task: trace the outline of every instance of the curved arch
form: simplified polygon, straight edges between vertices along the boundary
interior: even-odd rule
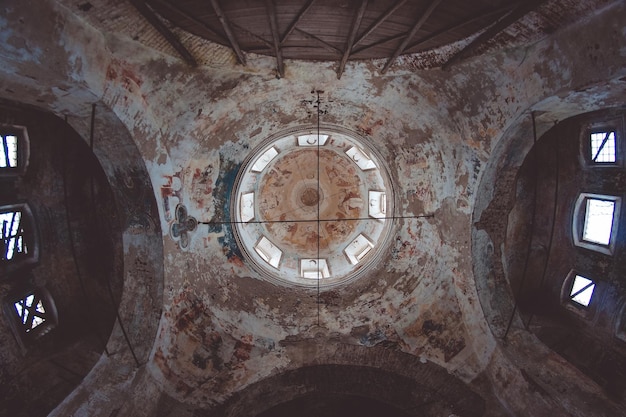
[[[317,395],[325,396],[332,395],[368,398],[381,403],[392,404],[399,410],[411,416],[436,416],[454,414],[465,416],[481,416],[485,411],[485,400],[466,385],[443,368],[431,362],[422,363],[416,356],[381,347],[366,347],[338,343],[334,349],[326,350],[312,362],[295,369],[282,371],[251,385],[236,393],[221,405],[203,412],[201,416],[253,417],[271,408],[290,401]],[[306,341],[294,343],[293,349],[310,349]]]
[[[574,91],[547,98],[536,104],[514,122],[497,145],[480,181],[472,218],[472,257],[475,280],[482,309],[490,329],[498,341],[498,345],[506,354],[507,359],[524,369],[530,375],[539,375],[548,372],[559,374],[577,372],[530,333],[526,331],[519,314],[515,298],[521,284],[509,276],[516,253],[506,248],[507,239],[512,232],[509,227],[517,193],[524,193],[517,188],[518,175],[523,162],[530,153],[534,143],[533,137],[540,137],[559,121],[608,106],[617,106],[625,104],[612,83],[618,80],[607,80],[605,84],[599,85],[584,91]],[[575,387],[565,377],[558,382],[578,393],[579,399],[593,394],[603,396],[598,386],[590,380],[586,383]],[[607,398],[605,407],[588,409],[599,415],[610,415],[617,411]],[[545,256],[545,249],[540,246],[529,247],[531,259]],[[553,358],[540,370],[534,363],[539,356]],[[582,409],[588,405],[578,403],[577,408]],[[594,97],[603,97],[607,100],[594,100]]]
[[[124,125],[106,105],[99,103],[94,106],[93,132],[91,132],[91,121],[88,117],[68,118],[68,122],[86,141],[91,142],[92,150],[104,170],[114,196],[118,219],[121,225],[123,249],[123,289],[117,312],[117,320],[107,344],[108,351],[116,353],[111,356],[103,355],[90,373],[70,396],[54,411],[51,415],[67,415],[88,405],[80,398],[91,394],[93,385],[110,385],[113,395],[124,395],[123,385],[133,379],[134,373],[130,370],[143,366],[148,360],[154,341],[161,314],[163,290],[163,242],[157,207],[150,179],[143,160],[130,134]],[[111,382],[111,376],[120,372],[129,380]]]

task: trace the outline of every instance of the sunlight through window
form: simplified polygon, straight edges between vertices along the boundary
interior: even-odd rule
[[[2,229],[2,239],[4,248],[3,255],[3,260],[10,260],[14,258],[17,253],[27,253],[27,249],[24,243],[23,236],[23,227],[21,222],[22,216],[20,211],[0,213],[0,225]]]
[[[613,201],[609,201],[596,199],[589,199],[587,200],[583,234],[583,239],[587,241],[604,245],[608,245],[610,243],[612,228],[615,203]]]
[[[585,307],[589,306],[595,287],[595,283],[591,280],[580,275],[576,275],[573,281],[571,290],[570,291],[570,299],[575,302]]]
[[[606,132],[592,133],[590,137],[592,161],[596,163],[611,163],[616,162],[615,141],[615,132],[611,131],[612,132]]]
[[[14,168],[18,166],[18,140],[17,136],[13,135],[1,135],[2,141],[0,148],[0,168]]]
[[[45,316],[46,312],[42,300],[38,298],[36,298],[34,293],[32,293],[14,303],[15,310],[21,322],[25,327],[25,331],[28,332],[45,322]]]

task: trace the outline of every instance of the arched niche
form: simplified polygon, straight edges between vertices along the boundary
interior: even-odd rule
[[[4,178],[1,198],[5,203],[14,198],[29,202],[38,233],[39,262],[9,272],[11,276],[1,280],[7,296],[44,287],[52,298],[59,314],[55,327],[33,343],[25,339],[21,349],[3,350],[5,358],[14,350],[16,372],[6,372],[13,378],[2,382],[12,387],[6,394],[13,400],[4,402],[10,415],[48,415],[69,415],[87,405],[84,400],[94,393],[94,383],[109,389],[112,395],[122,395],[120,373],[131,381],[135,370],[146,363],[155,338],[162,305],[163,267],[161,232],[155,198],[145,165],[127,129],[110,109],[102,104],[88,105],[65,117],[55,115],[45,109],[45,102],[39,107],[4,100],[0,107],[4,122],[29,127],[30,155],[28,169],[18,178]],[[18,372],[18,364],[27,365],[31,360],[37,364]]]
[[[535,230],[548,236],[552,227],[553,197],[548,197],[553,186],[537,188],[538,205],[534,205],[535,185],[519,179],[533,170],[524,163],[534,152],[540,160],[537,164],[546,170],[554,169],[555,148],[538,149],[542,140],[550,136],[553,129],[573,117],[608,106],[618,109],[624,102],[614,84],[620,80],[607,80],[586,89],[563,93],[558,97],[550,97],[536,104],[514,122],[497,145],[484,172],[478,189],[472,222],[472,258],[477,290],[485,318],[507,360],[524,370],[524,378],[545,389],[547,394],[567,391],[580,401],[573,407],[579,411],[585,409],[598,415],[611,415],[622,412],[621,403],[608,400],[611,394],[597,385],[598,379],[582,377],[575,367],[527,329],[528,315],[519,312],[527,308],[529,298],[533,307],[550,306],[548,293],[528,293],[521,297],[522,275],[539,273],[550,250],[529,232],[533,210],[550,212],[549,216],[535,220]],[[565,231],[561,228],[555,232],[571,234],[572,224],[570,220]],[[577,178],[569,168],[568,181],[575,183]],[[573,215],[574,205],[572,201],[571,213],[562,206],[563,214]],[[579,135],[577,130],[571,139],[578,145]],[[584,158],[576,148],[576,158]],[[563,375],[556,380],[548,375]],[[549,312],[536,310],[535,315]],[[568,271],[559,278],[565,280]],[[574,247],[574,242],[563,242]]]
[[[414,416],[437,416],[441,415],[482,416],[486,409],[486,400],[467,385],[441,367],[431,362],[422,362],[415,356],[382,347],[367,348],[355,345],[337,344],[332,355],[325,353],[300,367],[282,371],[253,384],[234,394],[222,404],[214,408],[196,411],[196,415],[210,417],[216,416],[265,417],[277,415],[297,404],[318,401],[330,412],[338,411],[332,406],[344,406],[360,399],[367,401],[397,417]],[[316,341],[294,342],[293,349],[316,349],[309,345]]]

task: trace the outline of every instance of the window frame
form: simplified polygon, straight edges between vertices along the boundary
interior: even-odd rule
[[[602,285],[601,281],[595,278],[590,278],[591,274],[584,273],[577,270],[571,270],[564,280],[561,289],[561,304],[568,310],[583,318],[588,319],[592,318],[595,314],[599,303],[598,301]],[[586,306],[573,300],[571,296],[571,292],[573,287],[576,275],[593,282],[594,286],[593,292],[589,304]]]
[[[591,121],[580,126],[580,151],[585,165],[590,168],[612,168],[624,166],[624,148],[623,123],[622,116],[601,120]],[[592,160],[593,156],[591,153],[591,134],[596,133],[608,132],[609,131],[615,132],[615,162],[595,162]]]
[[[23,237],[29,249],[29,253],[14,260],[13,259],[0,261],[0,267],[2,272],[7,273],[13,272],[26,265],[36,264],[39,260],[39,235],[35,219],[28,203],[24,202],[0,206],[0,213],[21,211],[21,223],[24,230]]]
[[[18,167],[4,167],[0,168],[0,178],[5,177],[13,177],[23,175],[27,170],[30,154],[30,142],[28,136],[28,132],[25,126],[5,124],[0,124],[0,134],[4,136],[12,135],[17,137],[17,149]]]
[[[619,222],[621,211],[621,197],[601,194],[589,193],[580,193],[574,206],[574,211],[572,223],[572,233],[574,245],[580,247],[608,255],[613,255],[615,248],[619,226]],[[585,226],[587,203],[591,199],[595,200],[610,201],[614,203],[613,218],[612,220],[611,233],[608,244],[606,245],[585,240],[583,237]]]
[[[621,308],[616,321],[615,330],[615,337],[622,342],[626,344],[626,301],[624,301]]]
[[[18,344],[24,353],[27,350],[28,346],[58,326],[58,313],[56,305],[53,298],[47,289],[42,286],[22,285],[19,289],[15,290],[4,298],[3,303],[4,314],[8,317],[10,317],[9,322],[11,330]],[[40,300],[44,307],[46,314],[46,318],[44,322],[27,331],[22,321],[15,308],[15,304],[32,294],[36,300]]]

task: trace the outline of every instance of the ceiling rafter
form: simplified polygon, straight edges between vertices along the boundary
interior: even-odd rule
[[[294,29],[308,39],[312,40],[318,43],[323,48],[338,54],[340,56],[342,55],[343,51],[342,51],[338,48],[330,44],[314,35],[307,32],[298,28]]]
[[[490,40],[502,31],[547,1],[545,0],[535,0],[533,1],[521,2],[510,12],[502,17],[489,27],[469,44],[454,55],[446,62],[442,66],[442,70],[447,70],[453,65],[461,61],[469,56],[481,46]]]
[[[352,23],[350,31],[346,45],[339,67],[337,71],[337,78],[340,79],[342,75],[345,68],[346,63],[354,45],[354,41],[367,6],[368,0],[361,0],[361,3],[359,7],[355,12]]]
[[[372,33],[385,21],[402,6],[406,3],[407,0],[398,0],[395,4],[386,11],[354,42],[353,48],[359,44],[367,37]]]
[[[415,23],[411,30],[404,39],[386,63],[381,71],[382,74],[387,73],[386,72],[396,59],[405,49],[408,44],[413,37],[431,15],[435,9],[443,0],[433,0],[429,6],[419,19]]]
[[[210,0],[212,6],[222,26],[231,46],[237,57],[240,63],[245,66],[246,64],[246,60],[237,40],[233,33],[228,20],[222,10],[219,4],[218,0]]]
[[[174,5],[164,0],[149,0],[155,3],[170,10],[174,13],[176,13],[185,18],[198,25],[199,26],[213,37],[217,38],[219,42],[224,43],[228,43],[228,40],[220,34],[215,31],[206,23],[184,10],[178,5]]]
[[[156,29],[159,33],[179,54],[190,66],[197,66],[197,61],[178,38],[160,19],[152,9],[148,6],[144,0],[130,0],[130,2],[146,20],[151,25]]]
[[[301,8],[298,14],[290,24],[287,30],[283,35],[280,41],[281,47],[285,42],[286,40],[296,28],[297,25],[303,17],[315,2],[315,0],[308,0],[306,4]]]
[[[409,53],[413,49],[424,43],[444,34],[455,31],[463,27],[492,16],[502,15],[503,14],[518,6],[522,2],[518,2],[506,5],[490,11],[484,10],[467,19],[463,20],[433,33],[407,46],[405,52]],[[487,25],[488,26],[494,23],[493,22]]]
[[[274,52],[275,52],[277,63],[277,71],[280,78],[284,78],[284,66],[279,36],[277,19],[276,8],[273,0],[266,0],[266,5],[269,22],[273,41]]]

